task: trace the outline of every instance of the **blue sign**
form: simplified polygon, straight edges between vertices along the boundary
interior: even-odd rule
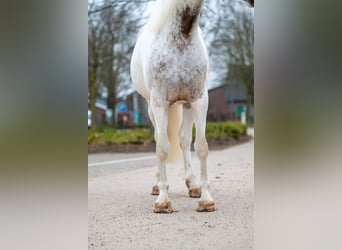
[[[127,111],[127,107],[126,103],[122,102],[120,103],[119,104],[119,112],[126,112]]]

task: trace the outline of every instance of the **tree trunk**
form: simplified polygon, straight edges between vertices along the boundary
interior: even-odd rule
[[[115,91],[115,87],[110,84],[108,87],[108,94],[107,103],[108,109],[112,110],[113,114],[112,112],[111,123],[114,125],[116,121],[115,120],[115,116],[116,102]]]
[[[247,106],[246,111],[246,118],[248,127],[250,124],[251,126],[251,121],[250,110],[252,103],[251,95],[250,94],[248,90]]]
[[[112,110],[111,124],[112,122],[113,126],[116,122],[115,116],[116,102],[116,75],[114,75],[113,67],[114,59],[114,52],[113,48],[114,44],[114,39],[112,36],[112,42],[110,48],[109,54],[108,73],[108,79],[107,88],[108,92],[107,103],[108,109]]]
[[[97,76],[96,69],[97,71],[97,66],[95,66],[93,67],[93,71],[91,74],[89,90],[89,97],[91,116],[91,129],[95,129],[96,125],[95,124],[95,112],[96,106],[95,108],[96,96],[96,82]]]
[[[254,102],[254,87],[253,80],[250,79],[249,81],[250,81],[247,85],[247,108],[246,112],[247,112],[246,116],[247,120],[247,125],[251,125],[253,124],[251,118],[250,109]]]

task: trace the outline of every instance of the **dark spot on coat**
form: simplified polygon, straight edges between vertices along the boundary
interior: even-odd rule
[[[189,38],[193,27],[195,22],[196,22],[200,13],[201,5],[201,4],[192,8],[191,9],[188,5],[186,8],[181,14],[181,32],[184,38],[187,39]]]
[[[252,7],[254,7],[254,0],[243,0],[249,3],[248,4]]]

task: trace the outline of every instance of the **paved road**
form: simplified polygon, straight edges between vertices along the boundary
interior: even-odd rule
[[[167,168],[169,184],[169,197],[175,212],[171,214],[156,214],[152,212],[156,196],[149,195],[154,181],[156,158],[152,153],[127,154],[105,154],[89,155],[88,160],[89,177],[88,186],[88,210],[89,236],[88,243],[89,249],[214,249],[232,250],[253,248],[253,225],[252,216],[253,212],[254,148],[254,141],[246,143],[223,150],[210,152],[208,160],[208,172],[211,183],[212,195],[216,202],[217,211],[210,213],[196,213],[198,199],[188,198],[187,192],[184,182],[184,176],[183,167],[178,164],[169,164]],[[194,168],[196,175],[200,176],[199,161],[194,157]]]

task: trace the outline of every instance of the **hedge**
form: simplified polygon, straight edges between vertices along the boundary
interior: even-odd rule
[[[133,128],[124,130],[120,130],[115,127],[106,126],[108,127],[101,127],[94,130],[88,130],[88,143],[109,144],[142,144],[146,141],[153,141],[153,136],[151,136],[150,128]],[[206,128],[206,135],[207,139],[223,139],[228,137],[232,137],[237,138],[242,135],[246,135],[247,125],[244,125],[239,122],[232,122],[208,122]],[[195,125],[193,131],[193,138],[195,135]]]

